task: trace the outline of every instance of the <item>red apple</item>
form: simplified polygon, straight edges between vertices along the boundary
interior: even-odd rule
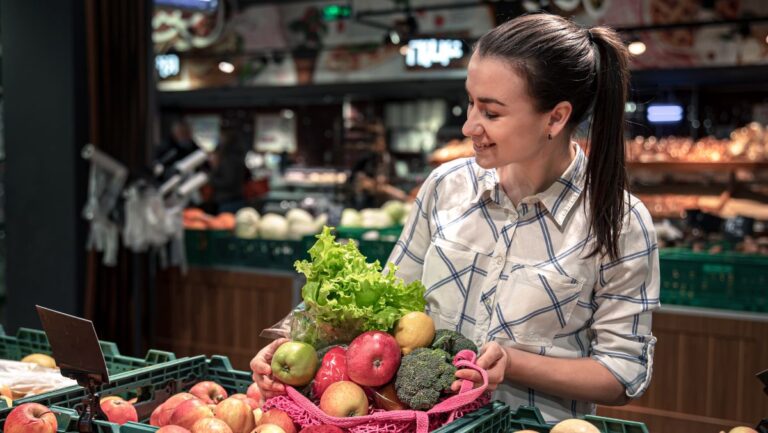
[[[162,413],[163,409],[163,404],[160,404],[155,408],[151,414],[149,423],[153,426],[158,426],[158,427],[162,426],[160,423],[160,417]]]
[[[313,394],[316,398],[320,398],[329,385],[335,382],[350,379],[347,373],[346,354],[346,349],[342,347],[337,346],[332,348],[324,355],[320,366],[312,383],[312,390]]]
[[[164,426],[159,429],[154,433],[190,433],[190,431],[189,430],[182,427],[171,425],[167,426]]]
[[[227,423],[219,419],[213,418],[203,418],[195,422],[191,429],[191,433],[233,433],[232,429],[227,425]]]
[[[55,433],[58,427],[56,417],[47,407],[37,403],[25,403],[14,408],[6,418],[3,433]]]
[[[252,398],[248,397],[244,394],[238,393],[239,394],[234,394],[229,398],[233,398],[244,401],[250,406],[252,410],[258,409],[262,406],[259,400],[255,400]]]
[[[229,426],[234,433],[250,433],[255,427],[255,423],[253,414],[253,410],[249,404],[244,400],[231,397],[219,403],[214,410],[214,416],[223,421]]]
[[[177,425],[191,430],[191,428],[200,418],[213,418],[213,411],[204,403],[198,399],[192,399],[183,402],[176,407],[170,419],[169,424]]]
[[[345,417],[362,416],[368,414],[368,399],[363,389],[355,383],[350,381],[342,381],[331,384],[326,390],[321,398],[319,407],[322,411],[331,416],[338,417]]]
[[[122,425],[129,421],[138,422],[138,415],[134,406],[121,398],[113,398],[102,401],[100,404],[101,409],[107,417],[108,421],[121,425]]]
[[[262,426],[268,424],[272,424],[279,427],[286,433],[297,433],[297,430],[293,422],[293,421],[287,413],[278,409],[272,409],[260,415],[261,417],[258,422],[258,426]]]
[[[261,401],[262,395],[257,383],[253,382],[247,389],[246,394],[248,397],[253,399],[257,401]]]
[[[188,393],[177,393],[164,402],[160,407],[162,408],[156,418],[157,424],[153,424],[151,425],[164,426],[170,424],[171,417],[176,408],[182,403],[189,400],[197,400],[197,397]]]
[[[350,344],[346,353],[347,372],[352,381],[362,386],[380,386],[389,382],[395,375],[400,365],[401,355],[401,349],[395,338],[386,332],[378,331],[368,331],[355,338]]]
[[[317,425],[313,426],[310,426],[303,429],[298,433],[345,433],[342,429],[336,426],[330,425]]]
[[[280,345],[273,355],[271,364],[272,374],[280,381],[286,384],[294,386],[303,386],[309,383],[314,376],[317,365],[317,354],[313,346],[301,342],[291,341]]]
[[[254,433],[286,433],[283,429],[278,426],[274,424],[263,424],[256,428],[253,432]]]
[[[228,395],[225,389],[220,385],[211,381],[204,381],[196,384],[190,389],[190,393],[207,404],[217,404],[221,401],[227,398]]]

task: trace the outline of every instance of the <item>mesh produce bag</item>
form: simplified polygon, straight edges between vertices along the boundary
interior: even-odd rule
[[[483,384],[474,389],[472,382],[465,380],[458,394],[451,396],[440,402],[428,411],[404,410],[385,411],[375,408],[366,416],[343,418],[333,417],[326,414],[312,402],[292,387],[286,385],[286,394],[266,400],[263,409],[264,411],[274,408],[280,409],[288,414],[294,422],[304,428],[312,425],[329,424],[345,429],[351,433],[427,433],[485,405],[490,401],[490,394],[486,393],[488,378],[486,371],[475,364],[476,353],[464,349],[455,356],[453,363],[456,367],[472,369],[481,373]]]

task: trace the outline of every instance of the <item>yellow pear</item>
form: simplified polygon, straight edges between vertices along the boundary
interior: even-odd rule
[[[401,349],[402,353],[406,355],[417,348],[429,346],[433,341],[435,334],[435,328],[434,321],[428,315],[423,312],[414,311],[406,314],[399,319],[395,327],[394,336]]]

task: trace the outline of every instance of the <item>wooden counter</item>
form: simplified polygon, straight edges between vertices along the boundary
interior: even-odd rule
[[[156,294],[155,340],[157,348],[172,351],[178,356],[187,356],[205,354],[209,356],[216,354],[228,356],[235,368],[248,371],[251,358],[271,340],[259,337],[260,332],[279,321],[299,302],[301,281],[293,272],[254,271],[250,269],[192,267],[185,276],[177,269],[170,269],[158,274]]]
[[[670,306],[665,306],[654,316],[653,331],[658,339],[655,353],[652,384],[641,398],[624,407],[599,407],[598,415],[645,422],[651,433],[716,433],[740,425],[754,426],[763,418],[768,416],[768,396],[763,393],[763,387],[754,375],[768,368],[768,314],[759,314]]]

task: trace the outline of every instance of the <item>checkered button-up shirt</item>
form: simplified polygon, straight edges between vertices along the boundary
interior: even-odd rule
[[[436,168],[422,186],[414,207],[390,259],[399,267],[397,274],[406,281],[421,280],[426,288],[427,309],[438,329],[455,329],[481,345],[488,341],[530,352],[560,358],[593,358],[606,367],[625,387],[628,397],[640,396],[650,383],[655,338],[651,333],[651,312],[659,307],[659,270],[656,237],[649,212],[639,200],[627,193],[629,203],[619,241],[619,258],[614,260],[598,255],[587,258],[594,246],[594,236],[587,237],[589,222],[588,212],[583,205],[587,158],[579,148],[577,155],[562,176],[544,192],[525,198],[516,207],[502,190],[495,170],[482,169],[473,158],[456,160]],[[594,412],[595,406],[590,402],[565,399],[504,381],[493,396],[513,406],[536,405],[549,423]]]

